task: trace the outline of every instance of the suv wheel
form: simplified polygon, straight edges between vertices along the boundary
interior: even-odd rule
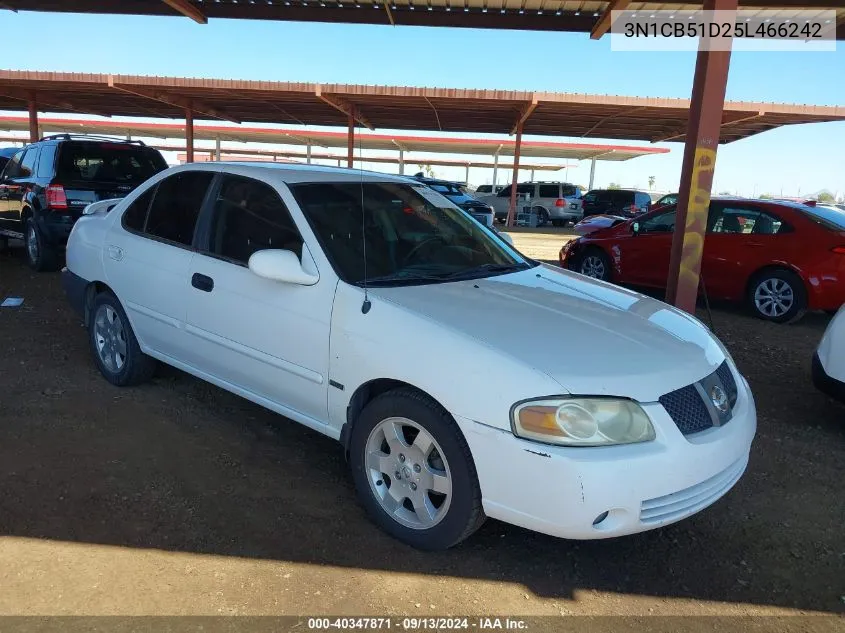
[[[58,254],[55,248],[47,244],[41,232],[33,218],[29,217],[26,221],[25,230],[25,240],[27,264],[34,270],[39,272],[56,270],[58,266]]]
[[[449,548],[470,536],[484,521],[480,491],[473,459],[465,439],[449,414],[430,398],[411,389],[398,389],[378,396],[364,408],[354,426],[350,440],[350,462],[354,482],[359,498],[373,521],[395,538],[419,549],[438,550]]]
[[[550,219],[550,214],[545,208],[541,207],[535,207],[534,211],[537,217],[537,226],[542,227],[549,223]]]

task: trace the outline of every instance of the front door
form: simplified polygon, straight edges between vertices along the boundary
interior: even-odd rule
[[[638,233],[624,240],[620,245],[619,266],[624,282],[659,288],[663,288],[667,285],[672,242],[675,223],[675,207],[671,209],[640,221]]]
[[[281,249],[295,252],[306,268],[317,269],[288,210],[276,190],[267,183],[235,175],[223,175],[213,194],[207,241],[191,264],[186,329],[191,339],[189,362],[242,391],[275,404],[275,408],[303,421],[302,416],[324,423],[327,418],[327,400],[330,316],[336,284],[323,279],[311,286],[282,283],[257,276],[248,268],[249,256],[260,250]]]
[[[14,217],[10,210],[12,205],[12,200],[20,197],[20,187],[16,180],[20,176],[21,168],[21,162],[26,150],[21,150],[15,154],[5,167],[0,180],[0,229],[11,230],[17,232],[22,232],[18,223],[14,222]]]

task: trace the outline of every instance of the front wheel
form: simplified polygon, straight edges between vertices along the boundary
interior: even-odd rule
[[[33,218],[27,218],[25,226],[25,234],[26,256],[28,266],[32,269],[38,272],[51,271],[56,270],[58,266],[58,254],[55,248],[48,244]]]
[[[577,267],[577,271],[586,276],[605,281],[610,281],[611,277],[611,263],[609,257],[600,249],[593,247],[586,251],[580,259]]]
[[[417,548],[425,550],[440,550],[449,548],[470,536],[484,521],[479,484],[473,460],[467,443],[451,416],[430,398],[411,389],[399,389],[380,395],[365,407],[353,428],[350,444],[350,460],[355,487],[361,502],[374,522],[395,538]]]
[[[537,221],[537,227],[542,227],[546,225],[550,220],[550,216],[548,211],[544,208],[540,207],[535,207],[534,212],[536,213]]]
[[[807,308],[807,295],[803,282],[800,277],[791,271],[780,269],[772,269],[758,274],[751,282],[748,295],[748,304],[753,314],[759,318],[778,323],[788,323],[796,321],[802,317]]]

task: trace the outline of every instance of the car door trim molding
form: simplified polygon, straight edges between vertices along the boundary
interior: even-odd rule
[[[319,373],[314,371],[247,346],[241,344],[198,327],[185,323],[185,331],[211,342],[276,368],[282,370],[319,385],[323,384],[325,378]]]
[[[175,328],[176,329],[183,329],[182,322],[178,319],[165,315],[159,312],[155,311],[136,303],[126,301],[124,303],[125,307],[133,311]]]

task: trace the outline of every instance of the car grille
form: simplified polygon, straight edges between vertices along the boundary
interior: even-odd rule
[[[737,384],[728,365],[725,360],[717,370],[697,383],[691,384],[661,396],[659,400],[682,434],[687,435],[697,433],[729,421],[738,396]],[[729,408],[727,412],[719,413],[711,402],[703,396],[714,386],[720,386],[727,396]]]
[[[640,522],[651,525],[676,521],[700,510],[714,502],[727,492],[738,480],[744,472],[748,462],[748,456],[745,455],[720,473],[704,481],[677,492],[641,502]]]

